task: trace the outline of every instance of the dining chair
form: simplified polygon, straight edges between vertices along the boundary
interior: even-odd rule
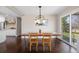
[[[38,50],[38,35],[37,34],[39,33],[29,33],[30,45],[30,50],[31,52],[32,45],[35,44],[36,50],[37,52]]]
[[[49,48],[51,53],[51,35],[52,37],[51,33],[43,33],[42,43],[43,49],[44,52],[45,50],[45,49],[46,44]]]

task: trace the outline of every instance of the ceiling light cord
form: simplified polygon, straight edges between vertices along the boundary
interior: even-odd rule
[[[41,7],[43,6],[39,6],[39,16],[41,19]]]

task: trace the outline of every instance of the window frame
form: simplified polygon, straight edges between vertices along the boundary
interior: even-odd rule
[[[62,18],[68,16],[69,16],[70,20],[69,18],[70,21],[68,22],[70,23],[69,28],[69,35],[70,33],[69,38],[69,42],[68,43],[74,46],[72,43],[72,24],[71,26],[72,20],[71,22],[72,18],[72,15],[75,13],[71,13],[60,17],[60,20],[61,32],[63,35],[62,23]],[[63,36],[61,37],[63,38]],[[63,40],[64,39],[62,39],[62,40]]]

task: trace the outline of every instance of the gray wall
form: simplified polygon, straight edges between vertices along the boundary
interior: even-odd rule
[[[21,33],[21,17],[17,17],[17,35],[20,35]]]

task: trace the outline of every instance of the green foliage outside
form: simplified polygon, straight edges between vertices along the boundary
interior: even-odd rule
[[[63,35],[63,39],[67,41],[68,43],[69,41],[69,36],[70,38],[69,33],[69,22],[67,21],[67,17],[63,17],[62,19],[62,23]],[[72,34],[72,39],[73,43],[77,42],[77,38],[79,34],[79,32],[72,32],[71,36]],[[76,28],[75,27],[75,29],[76,29]]]
[[[67,17],[63,17],[62,19],[62,23],[63,35],[63,39],[67,41],[68,43],[69,41],[69,23],[67,21]]]
[[[63,17],[65,18],[62,18],[62,26],[63,32],[65,32],[69,33],[69,23],[67,21],[67,17]]]

